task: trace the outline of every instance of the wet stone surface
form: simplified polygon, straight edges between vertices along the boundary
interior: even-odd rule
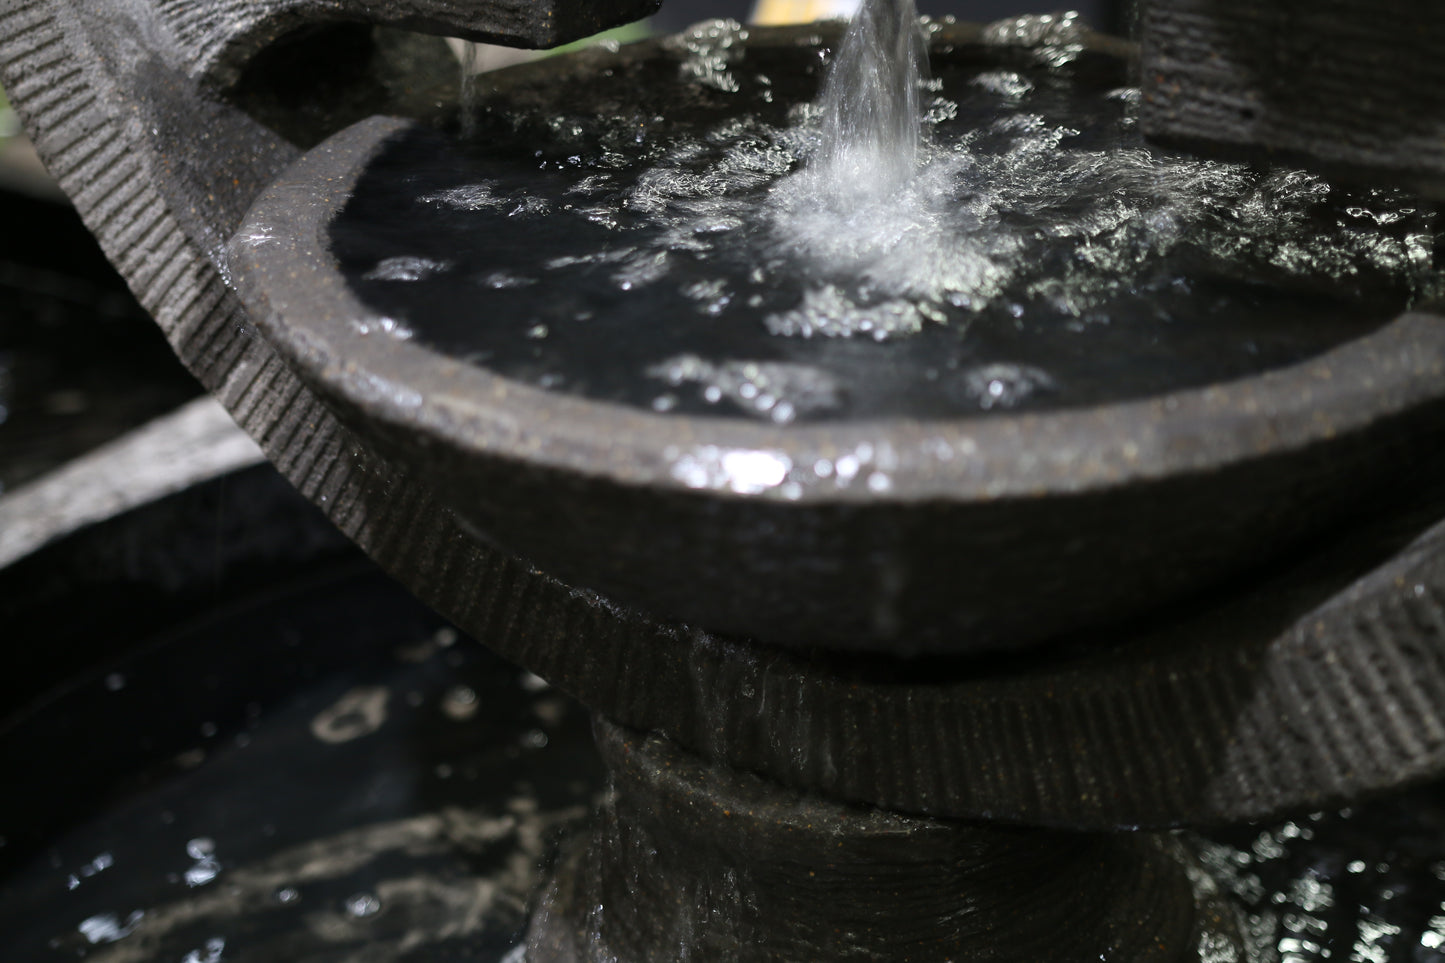
[[[602,779],[583,713],[541,681],[498,659],[448,626],[378,573],[352,570],[226,612],[68,685],[56,698],[0,729],[0,765],[30,775],[0,803],[0,955],[7,961],[374,961],[498,961],[514,951],[526,920],[526,905],[556,837],[591,807]],[[464,717],[452,710],[460,700],[472,707]]]
[[[1244,928],[1251,934],[1255,960],[1282,963],[1349,960],[1353,963],[1438,963],[1445,960],[1445,787],[1437,784],[1336,812],[1316,813],[1271,825],[1222,831],[1194,842],[1207,871],[1241,913]]]
[[[60,205],[0,190],[0,223],[25,226],[0,236],[0,496],[25,484],[67,461],[195,397],[201,390],[176,360],[158,330],[111,268],[73,211]]]
[[[1254,170],[1145,147],[1136,129],[1137,96],[1117,63],[1061,42],[1038,51],[982,45],[935,53],[922,94],[926,138],[913,179],[898,190],[836,189],[806,165],[820,142],[819,86],[831,52],[819,36],[791,46],[748,44],[745,30],[717,22],[667,42],[658,56],[594,57],[545,83],[517,80],[482,99],[468,143],[421,132],[394,142],[375,160],[331,230],[334,249],[350,284],[375,316],[357,322],[375,335],[405,338],[542,388],[659,411],[742,416],[782,423],[895,416],[942,417],[1095,404],[1229,379],[1292,363],[1368,332],[1435,289],[1434,211],[1405,195],[1379,190],[1351,193],[1306,172]]]

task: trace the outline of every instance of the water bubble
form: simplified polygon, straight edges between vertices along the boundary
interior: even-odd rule
[[[479,698],[474,690],[464,685],[456,685],[447,690],[442,699],[441,707],[444,714],[455,721],[464,721],[473,717],[480,707]]]
[[[646,374],[676,388],[690,383],[700,386],[703,400],[715,405],[726,398],[747,413],[780,424],[791,422],[801,413],[811,414],[841,407],[843,394],[834,376],[819,368],[791,363],[738,361],[714,364],[691,353],[670,358],[647,369]]]
[[[363,275],[363,280],[373,281],[410,282],[422,281],[450,269],[452,265],[448,262],[413,256],[395,256],[382,259],[369,271]]]
[[[1047,373],[1033,366],[1002,363],[993,363],[975,368],[965,373],[963,380],[964,389],[981,409],[1006,408],[1015,407],[1033,397],[1036,393],[1057,390],[1054,381]]]
[[[197,837],[186,842],[186,854],[196,862],[184,872],[183,879],[187,886],[192,888],[207,885],[219,875],[223,867],[214,854],[216,849],[214,840],[208,837]]]
[[[450,189],[421,196],[418,200],[422,203],[454,209],[475,211],[500,207],[508,203],[508,199],[495,193],[496,184],[492,182],[480,182],[474,184]]]
[[[714,19],[698,23],[663,42],[670,49],[685,55],[679,68],[681,78],[724,92],[737,92],[740,88],[738,81],[728,68],[742,55],[742,42],[748,38],[748,31],[734,19]]]
[[[84,879],[88,879],[112,867],[115,861],[113,855],[109,852],[102,852],[69,876],[67,880],[67,888],[72,890],[78,888]],[[0,837],[0,846],[3,846],[3,837]]]
[[[1026,14],[993,22],[984,28],[982,39],[985,44],[1028,48],[1032,51],[1037,62],[1048,67],[1061,67],[1078,58],[1083,52],[1086,29],[1077,10],[1063,13]]]
[[[479,281],[482,285],[495,290],[514,289],[533,285],[537,283],[537,279],[523,276],[503,270],[494,270],[483,276]]]
[[[547,213],[550,207],[549,203],[545,198],[534,196],[528,196],[518,200],[508,216],[526,216],[541,215]]]
[[[413,336],[413,331],[407,324],[395,318],[388,316],[375,316],[377,317],[354,318],[350,320],[349,325],[355,332],[363,336],[367,336],[374,333],[387,335],[400,340],[410,340]]]
[[[385,686],[358,686],[343,694],[337,701],[317,715],[311,722],[311,731],[314,737],[323,742],[332,743],[344,743],[376,732],[385,723],[390,692]]]
[[[1033,91],[1034,84],[1014,71],[1004,70],[985,71],[977,75],[971,82],[974,85],[1002,97],[1011,98],[1019,98]]]
[[[204,948],[190,951],[182,958],[181,963],[219,963],[222,959],[226,941],[223,937],[214,937],[205,941]]]
[[[104,913],[91,916],[81,922],[78,927],[80,933],[92,945],[116,942],[129,936],[143,917],[143,911],[137,910],[129,914],[122,922],[118,913]]]
[[[288,886],[276,890],[273,897],[276,902],[284,905],[294,903],[300,899],[300,894],[298,890],[293,887]]]
[[[770,332],[779,336],[810,338],[817,336],[824,337],[849,338],[862,335],[881,341],[917,333],[924,325],[924,316],[918,306],[910,301],[897,299],[862,305],[853,302],[836,286],[829,285],[807,291],[800,306],[794,310],[769,316],[764,323]]]
[[[381,911],[382,905],[379,899],[371,893],[362,892],[353,895],[345,901],[345,909],[348,915],[358,919],[367,918],[375,915]]]

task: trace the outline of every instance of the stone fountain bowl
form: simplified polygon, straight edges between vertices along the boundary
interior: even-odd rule
[[[1022,647],[1155,607],[1243,571],[1376,498],[1434,452],[1445,409],[1445,322],[1431,312],[1410,312],[1307,361],[1240,379],[1110,404],[1043,412],[935,419],[886,418],[794,425],[651,411],[539,389],[374,330],[373,313],[347,286],[331,248],[328,228],[375,157],[416,128],[408,122],[374,117],[339,133],[295,162],[259,197],[228,249],[230,275],[266,339],[350,427],[426,479],[473,538],[499,547],[572,584],[658,616],[771,643],[913,654],[962,654]]]

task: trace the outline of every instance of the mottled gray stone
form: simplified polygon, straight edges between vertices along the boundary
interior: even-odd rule
[[[1141,9],[1143,102],[1140,121],[1147,133],[1159,139],[1246,155],[1298,158],[1368,182],[1400,182],[1439,197],[1445,195],[1445,5],[1417,0],[1152,0]]]

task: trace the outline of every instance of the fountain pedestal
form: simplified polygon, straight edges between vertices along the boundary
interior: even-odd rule
[[[611,776],[612,795],[596,819],[594,833],[566,855],[534,920],[527,953],[530,963],[600,963],[605,960],[659,963],[688,959],[765,963],[806,960],[965,961],[1092,963],[1101,959],[1156,963],[1197,959],[1200,946],[1242,948],[1232,912],[1217,898],[1185,847],[1171,836],[1134,833],[1075,833],[933,819],[849,806],[798,793],[737,770],[708,764],[659,736],[633,732],[599,719],[593,728]]]

